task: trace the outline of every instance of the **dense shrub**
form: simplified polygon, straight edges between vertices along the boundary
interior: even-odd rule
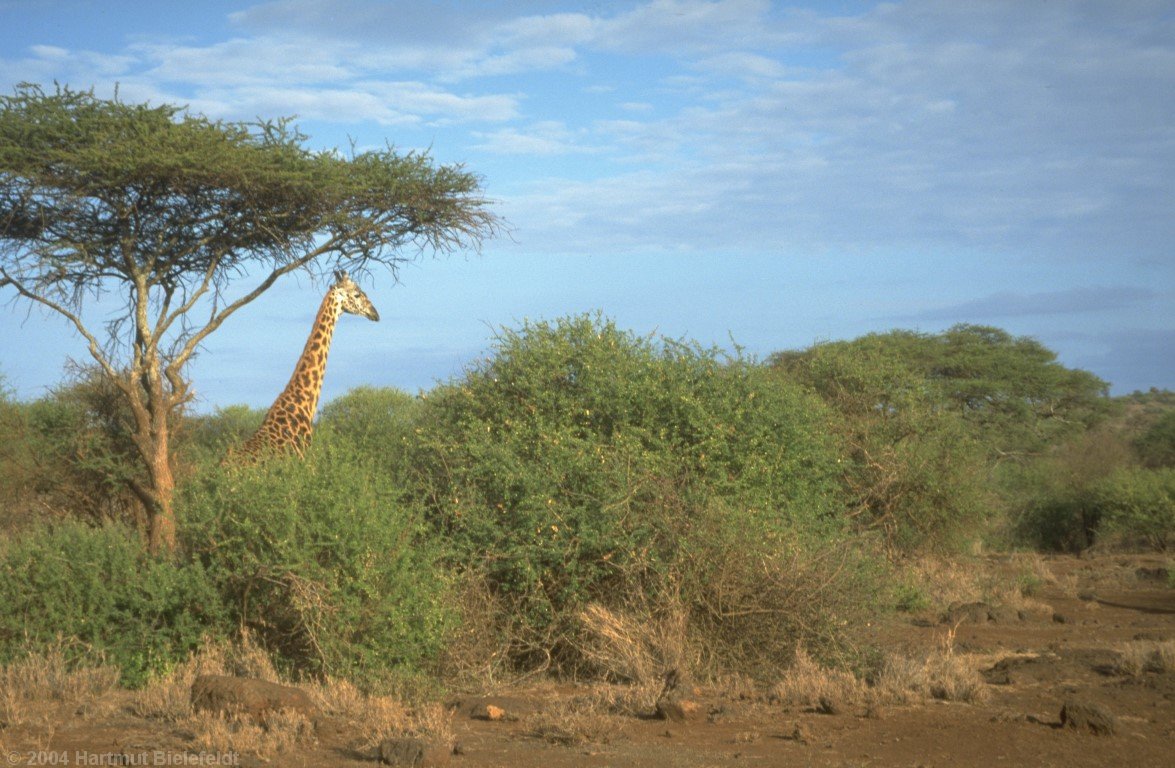
[[[47,396],[28,403],[5,403],[0,409],[0,421],[5,433],[0,455],[4,479],[0,483],[10,514],[22,513],[28,522],[34,511],[42,516],[69,517],[99,521],[118,521],[134,525],[141,522],[141,507],[127,489],[126,481],[137,476],[132,456],[134,449],[128,433],[129,410],[119,396],[115,385],[94,369],[80,369],[69,383],[55,389]]]
[[[859,529],[880,531],[889,547],[902,552],[957,549],[979,532],[990,501],[988,467],[985,449],[958,409],[947,406],[943,393],[910,359],[910,346],[925,342],[921,335],[896,333],[883,336],[869,336],[855,341],[820,344],[805,352],[775,356],[775,367],[785,375],[813,389],[837,415],[831,426],[840,440],[844,457],[842,480],[850,496],[848,514]]]
[[[1152,468],[1167,467],[1175,467],[1175,410],[1170,410],[1162,415],[1140,435],[1134,440],[1134,447],[1144,465]]]
[[[696,617],[707,610],[715,622],[733,626],[733,613],[714,604],[722,583],[708,583],[707,572],[721,564],[730,580],[725,584],[751,602],[762,595],[762,570],[781,541],[834,540],[841,534],[836,455],[826,436],[825,411],[817,400],[755,364],[685,344],[637,337],[598,317],[580,316],[501,332],[494,355],[471,368],[462,380],[435,389],[424,401],[412,463],[421,474],[415,494],[452,548],[452,560],[482,575],[513,617],[512,652],[520,663],[579,664],[576,615],[591,601],[628,608],[640,596],[648,613],[669,610],[669,599]],[[777,655],[819,606],[801,616],[765,610],[758,615],[775,626],[774,640],[761,651]],[[712,533],[737,530],[740,544]]]
[[[1107,534],[1116,535],[1129,540],[1139,540],[1156,549],[1165,551],[1175,538],[1175,469],[1168,468],[1156,469],[1131,468],[1118,470],[1101,481],[1094,487],[1092,496],[1104,519],[1103,526]]]
[[[96,652],[121,668],[125,684],[142,684],[148,676],[180,660],[198,646],[203,636],[223,631],[224,617],[219,598],[204,568],[198,563],[160,561],[149,557],[139,535],[124,525],[110,523],[97,527],[69,520],[25,530],[0,546],[0,663],[9,661],[31,649],[43,649],[63,642],[81,652]]]
[[[1096,490],[1099,483],[1116,472],[1129,466],[1132,458],[1129,446],[1108,429],[1096,429],[1055,447],[1048,453],[1030,461],[1010,464],[1003,468],[1001,483],[1007,503],[1012,511],[1008,534],[1008,542],[1041,550],[1080,552],[1096,543],[1105,510]]]
[[[287,666],[303,671],[361,679],[418,671],[437,654],[447,628],[446,583],[434,565],[435,551],[416,516],[396,500],[401,490],[369,457],[344,440],[319,433],[305,458],[274,459],[258,467],[209,468],[183,490],[179,508],[182,545],[211,573],[235,623],[246,628]]]
[[[414,430],[418,418],[421,400],[395,388],[358,387],[331,401],[325,405],[316,427],[317,434],[329,434],[352,445],[354,449],[378,465],[381,472],[391,475],[391,479],[399,485],[407,484],[410,473],[408,454],[410,444],[415,438]]]
[[[180,459],[180,469],[185,470],[177,473],[182,476],[201,466],[217,463],[226,456],[230,448],[240,445],[258,429],[266,412],[244,405],[234,405],[214,410],[210,415],[189,415],[182,419],[177,419],[175,426],[175,450]]]

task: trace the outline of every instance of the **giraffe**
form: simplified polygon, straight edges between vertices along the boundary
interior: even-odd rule
[[[365,294],[346,272],[340,270],[335,272],[336,280],[323,299],[309,337],[287,385],[270,408],[257,432],[225,461],[256,461],[267,456],[292,451],[301,456],[309,443],[333,333],[339,317],[343,312],[363,316],[373,321],[379,321],[379,314]]]

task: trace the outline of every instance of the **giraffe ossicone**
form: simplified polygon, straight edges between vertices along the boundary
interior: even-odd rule
[[[379,314],[367,296],[345,271],[335,271],[336,279],[321,303],[309,337],[287,385],[270,408],[257,432],[225,460],[230,463],[256,461],[271,455],[278,455],[292,452],[302,455],[309,442],[323,381],[327,359],[336,323],[343,313],[360,315],[374,321],[379,321]]]

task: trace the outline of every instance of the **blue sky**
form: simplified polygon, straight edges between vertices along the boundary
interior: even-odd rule
[[[482,253],[416,262],[398,275],[377,274],[366,286],[384,320],[346,318],[336,334],[323,396],[332,398],[361,383],[420,390],[456,375],[491,348],[495,328],[598,309],[626,329],[729,347],[732,341],[759,355],[898,327],[936,332],[959,322],[990,324],[1040,339],[1068,365],[1091,370],[1111,383],[1113,393],[1175,385],[1175,8],[1169,2],[900,0],[896,2],[773,3],[756,0],[653,0],[649,2],[376,2],[372,0],[276,0],[272,2],[120,2],[116,0],[0,0],[0,85],[56,81],[133,101],[180,103],[211,117],[238,120],[294,114],[314,147],[430,148],[438,162],[462,162],[479,175],[512,234],[486,243]],[[266,407],[286,383],[325,287],[303,278],[283,283],[220,328],[190,369],[202,410],[237,403]],[[66,356],[85,359],[84,348],[62,321],[18,304],[0,304],[0,373],[20,397],[36,397],[61,380]]]

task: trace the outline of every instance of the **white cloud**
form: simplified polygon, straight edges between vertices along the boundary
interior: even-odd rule
[[[652,0],[625,12],[599,22],[593,43],[602,48],[630,53],[664,53],[677,56],[724,51],[732,46],[747,46],[769,39],[769,26],[765,22],[772,5],[766,0]]]
[[[600,152],[599,148],[588,145],[583,134],[571,131],[562,123],[554,121],[545,121],[531,125],[524,129],[508,128],[488,133],[475,132],[473,136],[479,141],[473,148],[494,154],[509,155],[547,156],[556,155],[593,153]]]
[[[321,46],[309,39],[291,39],[279,40],[263,38],[259,39],[235,39],[204,47],[143,44],[132,47],[131,52],[139,55],[147,68],[143,75],[165,83],[197,84],[202,87],[226,87],[278,83],[318,84],[344,82],[356,75],[355,69],[345,63],[345,50]]]

